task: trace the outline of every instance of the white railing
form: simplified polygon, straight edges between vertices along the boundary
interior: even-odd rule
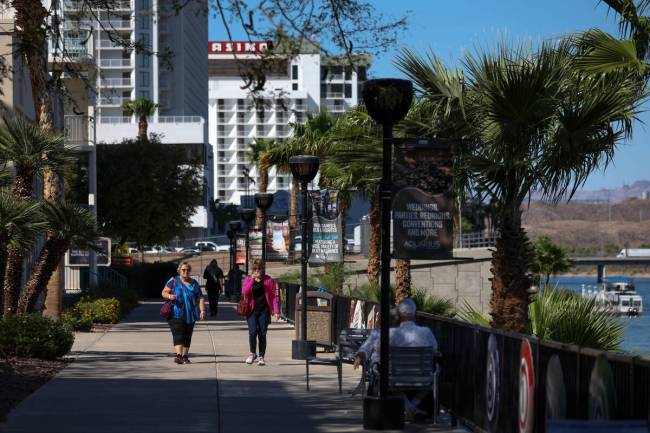
[[[480,232],[471,232],[469,233],[465,233],[454,237],[455,248],[487,248],[496,246],[496,242],[499,237],[499,232],[490,232],[486,233]]]
[[[346,111],[346,107],[343,105],[325,104],[325,107],[327,111],[333,113],[337,113]]]
[[[64,118],[64,139],[66,144],[88,144],[88,126],[89,118],[88,116],[66,115]]]
[[[344,97],[344,93],[340,92],[329,92],[326,94],[326,98],[342,98]]]
[[[118,41],[114,42],[110,40],[101,40],[99,43],[99,47],[103,48],[107,48],[124,49],[125,47],[117,42]],[[126,41],[119,41],[122,42],[129,42],[125,40]]]
[[[116,29],[129,29],[133,28],[133,22],[130,20],[111,20],[109,21],[108,22],[108,26],[109,25]]]
[[[123,68],[125,67],[130,68],[132,64],[130,59],[100,59],[100,67],[110,67]]]
[[[158,116],[158,123],[203,123],[204,119],[200,116]]]
[[[298,111],[302,111],[306,110],[306,106],[304,105],[295,105],[294,110]]]
[[[122,103],[131,101],[131,98],[127,97],[117,96],[104,96],[99,99],[99,104],[102,105],[122,105]]]
[[[131,78],[106,78],[101,80],[101,86],[120,87],[132,87],[132,82]]]
[[[131,123],[132,121],[132,117],[128,116],[102,116],[100,117],[99,118],[99,123],[102,124],[116,124]]]

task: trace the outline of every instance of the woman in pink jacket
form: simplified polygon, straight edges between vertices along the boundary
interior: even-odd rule
[[[265,274],[264,263],[260,260],[254,260],[252,267],[252,274],[246,277],[242,286],[242,296],[248,300],[251,312],[247,319],[249,334],[249,340],[250,352],[245,362],[250,365],[257,359],[259,367],[265,365],[265,354],[267,342],[266,335],[272,312],[276,321],[279,317],[279,310],[278,301],[276,295],[276,285],[272,278]],[[259,339],[259,352],[256,351],[257,343]]]

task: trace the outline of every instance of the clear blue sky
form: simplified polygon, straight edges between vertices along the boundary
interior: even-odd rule
[[[618,36],[618,30],[614,16],[605,5],[596,0],[458,0],[454,2],[439,0],[378,0],[371,2],[379,12],[387,16],[397,17],[407,14],[409,27],[401,35],[396,46],[384,54],[374,59],[370,74],[375,77],[401,76],[392,64],[393,57],[402,48],[406,47],[421,53],[431,50],[449,63],[457,62],[468,49],[493,47],[497,41],[542,40],[594,27],[598,27]],[[613,163],[605,172],[594,173],[588,180],[584,189],[589,190],[616,187],[632,183],[637,180],[650,179],[647,167],[650,160],[650,135],[645,125],[637,123],[633,140],[620,146]],[[220,20],[211,18],[209,35],[211,40],[225,39],[226,35]],[[640,118],[646,123],[650,123],[650,115],[643,113]],[[241,32],[235,31],[233,37],[242,37]]]

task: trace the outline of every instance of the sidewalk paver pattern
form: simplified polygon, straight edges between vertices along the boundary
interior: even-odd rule
[[[24,401],[10,414],[7,422],[0,425],[0,432],[41,433],[225,433],[357,432],[362,431],[362,398],[337,393],[336,369],[328,366],[311,366],[311,392],[305,390],[305,364],[291,359],[291,341],[294,337],[294,327],[285,323],[273,323],[268,332],[267,366],[246,365],[243,361],[248,351],[247,323],[235,314],[233,303],[220,302],[218,319],[198,323],[195,330],[190,354],[192,365],[173,364],[171,338],[167,325],[158,315],[159,303],[148,302],[138,307],[123,321],[106,333],[78,334],[72,355],[76,360],[45,385]],[[406,432],[440,432],[465,431],[423,424],[407,424]],[[352,389],[359,379],[359,373],[347,364],[344,368],[344,389]]]

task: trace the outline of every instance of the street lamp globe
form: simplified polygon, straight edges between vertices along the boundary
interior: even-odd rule
[[[228,239],[232,241],[232,240],[235,236],[235,232],[233,230],[229,230],[226,232],[226,236],[227,234]]]
[[[255,201],[256,205],[260,210],[264,211],[268,210],[271,206],[273,202],[273,194],[271,193],[256,193],[254,197],[255,197]]]
[[[237,232],[241,227],[241,222],[236,220],[229,222],[229,227],[233,232]]]
[[[255,209],[247,208],[242,208],[239,213],[243,221],[248,225],[252,222],[255,217]]]
[[[309,155],[300,155],[291,157],[290,156],[289,163],[290,169],[294,177],[295,177],[302,183],[307,183],[312,181],[318,172],[320,160],[317,156]]]
[[[380,124],[385,125],[394,125],[405,117],[410,107],[414,93],[412,84],[409,80],[395,79],[375,79],[364,82],[362,93],[364,102],[368,112],[371,117]]]

